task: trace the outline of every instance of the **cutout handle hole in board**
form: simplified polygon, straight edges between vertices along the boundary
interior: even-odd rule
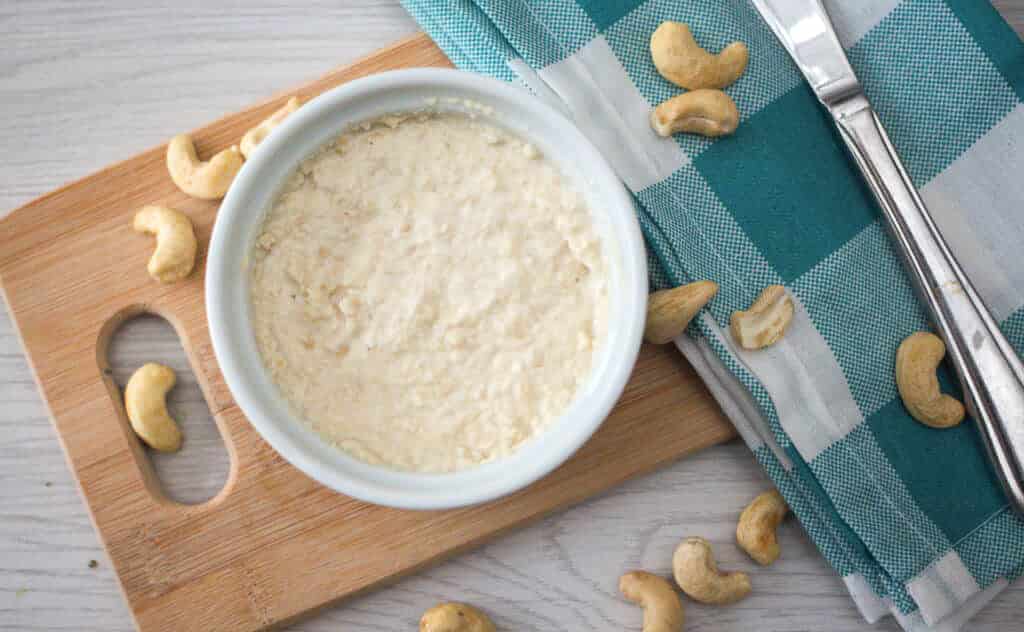
[[[108,349],[108,360],[112,375],[123,396],[125,387],[134,370],[150,361],[162,364],[174,370],[177,381],[166,397],[169,414],[177,421],[184,438],[181,449],[173,453],[161,453],[145,446],[145,452],[160,482],[164,496],[182,504],[199,504],[212,498],[221,491],[228,479],[230,460],[226,447],[183,349],[177,332],[165,319],[154,315],[144,314],[130,318],[120,325],[111,338]]]

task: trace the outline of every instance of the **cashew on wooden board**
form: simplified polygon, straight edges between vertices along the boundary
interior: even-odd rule
[[[648,303],[644,335],[645,341],[655,344],[665,344],[682,334],[696,315],[718,291],[718,284],[711,281],[698,281],[689,284],[652,293],[648,298]]]
[[[425,612],[421,618],[419,625],[420,632],[496,632],[496,628],[486,614],[471,605],[457,602],[447,602],[436,605]]]
[[[719,570],[713,556],[711,545],[702,537],[688,537],[679,544],[673,556],[673,570],[675,579],[680,588],[690,597],[702,603],[719,605],[733,603],[748,595],[752,589],[748,574],[739,571],[731,572],[723,572]]]
[[[729,327],[733,338],[743,349],[754,350],[769,346],[781,339],[793,319],[795,308],[784,287],[780,285],[772,285],[764,289],[748,310],[738,310],[732,314]]]
[[[949,428],[961,423],[965,415],[965,409],[962,403],[953,397],[941,392],[936,370],[946,351],[943,341],[937,336],[928,332],[915,332],[906,338],[899,346],[896,356],[896,381],[899,393],[904,404],[910,414],[921,423],[934,428]]]
[[[737,525],[736,538],[738,545],[753,559],[761,565],[770,565],[780,556],[780,547],[777,539],[776,530],[788,512],[788,506],[780,493],[776,490],[770,490],[757,496],[742,512]]]
[[[148,363],[136,370],[131,377],[125,389],[125,407],[133,430],[144,442],[154,449],[163,452],[175,452],[181,447],[182,436],[177,424],[167,411],[165,399],[166,393],[176,384],[176,376],[171,368],[154,363]]]
[[[659,136],[666,137],[679,132],[694,133],[709,137],[717,137],[731,134],[737,129],[739,122],[739,112],[735,103],[729,96],[720,90],[706,89],[699,89],[678,95],[660,104],[652,111],[650,122],[653,129]]]
[[[644,612],[642,632],[677,632],[683,628],[684,612],[680,599],[671,584],[662,577],[642,571],[632,571],[620,576],[619,587],[620,591],[626,599],[641,606]]]
[[[162,283],[172,283],[188,276],[193,268],[197,250],[197,242],[191,220],[183,213],[166,207],[149,205],[142,208],[134,216],[133,225],[134,231],[155,235],[156,247],[147,264],[147,269],[151,277]]]
[[[302,105],[298,97],[293,96],[280,108],[274,112],[270,116],[248,131],[243,136],[239,144],[239,148],[244,158],[249,159],[256,148],[268,135],[276,127],[290,114],[297,110]]]
[[[749,57],[747,46],[742,42],[734,42],[730,44],[718,54],[712,54],[700,47],[687,24],[667,21],[660,24],[651,36],[650,49],[652,60],[659,73],[666,79],[680,87],[690,90],[696,90],[704,88],[723,88],[735,82],[745,71]]]
[[[166,150],[166,163],[171,179],[180,190],[191,197],[210,200],[222,198],[227,192],[234,178],[244,163],[244,159],[237,146],[233,146],[214,155],[207,163],[199,159],[192,139],[189,135],[181,134],[171,139]]]

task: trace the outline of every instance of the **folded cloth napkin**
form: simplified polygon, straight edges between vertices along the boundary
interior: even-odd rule
[[[825,114],[785,52],[746,0],[403,0],[406,7],[457,66],[519,83],[565,112],[599,148],[634,195],[656,288],[709,278],[722,285],[718,295],[677,344],[695,366],[827,560],[840,573],[864,616],[871,622],[891,612],[907,630],[954,630],[1024,570],[1024,523],[1011,512],[987,461],[973,420],[949,430],[928,429],[907,416],[894,384],[894,352],[905,335],[930,327],[881,224],[878,211]],[[954,251],[1019,353],[1024,347],[1024,44],[984,0],[825,0],[854,67],[920,191]],[[658,75],[648,55],[649,36],[664,19],[688,23],[700,43],[713,52],[738,39],[750,46],[750,65],[741,79],[726,90],[740,106],[741,123],[735,135],[717,140],[687,135],[661,139],[648,128],[651,107],[682,91]],[[768,284],[784,284],[796,301],[796,317],[784,339],[766,351],[745,352],[732,342],[727,325],[732,311],[746,308]],[[954,378],[942,374],[944,391],[957,392]]]

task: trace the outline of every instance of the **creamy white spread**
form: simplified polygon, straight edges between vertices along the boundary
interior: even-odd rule
[[[388,117],[351,129],[304,161],[283,188],[264,221],[251,256],[250,295],[256,342],[266,368],[295,412],[328,442],[364,461],[403,470],[431,472],[454,471],[508,455],[562,414],[589,375],[593,355],[606,333],[607,298],[605,257],[585,202],[555,165],[514,134],[464,114],[418,114]]]

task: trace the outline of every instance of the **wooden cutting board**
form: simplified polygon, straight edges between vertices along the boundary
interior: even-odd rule
[[[365,504],[326,489],[294,469],[259,438],[232,399],[213,354],[204,311],[202,266],[218,204],[189,198],[175,189],[165,171],[163,146],[113,166],[34,201],[0,221],[0,283],[69,462],[140,630],[147,632],[167,631],[262,630],[294,619],[337,600],[388,582],[691,452],[728,439],[735,433],[692,369],[673,348],[646,347],[621,400],[599,432],[563,467],[520,493],[482,506],[450,511],[418,512],[389,509]],[[124,320],[145,311],[163,316],[176,328],[232,459],[228,482],[218,495],[202,505],[182,505],[165,498],[144,449],[130,430],[106,357],[110,336]],[[304,86],[193,132],[202,157],[238,142],[243,133],[296,93],[307,99],[344,82],[379,71],[416,66],[449,66],[448,60],[425,35],[417,35]],[[192,217],[201,246],[196,272],[183,282],[166,287],[150,280],[145,269],[153,241],[131,231],[132,216],[140,206],[152,203],[178,208]]]

